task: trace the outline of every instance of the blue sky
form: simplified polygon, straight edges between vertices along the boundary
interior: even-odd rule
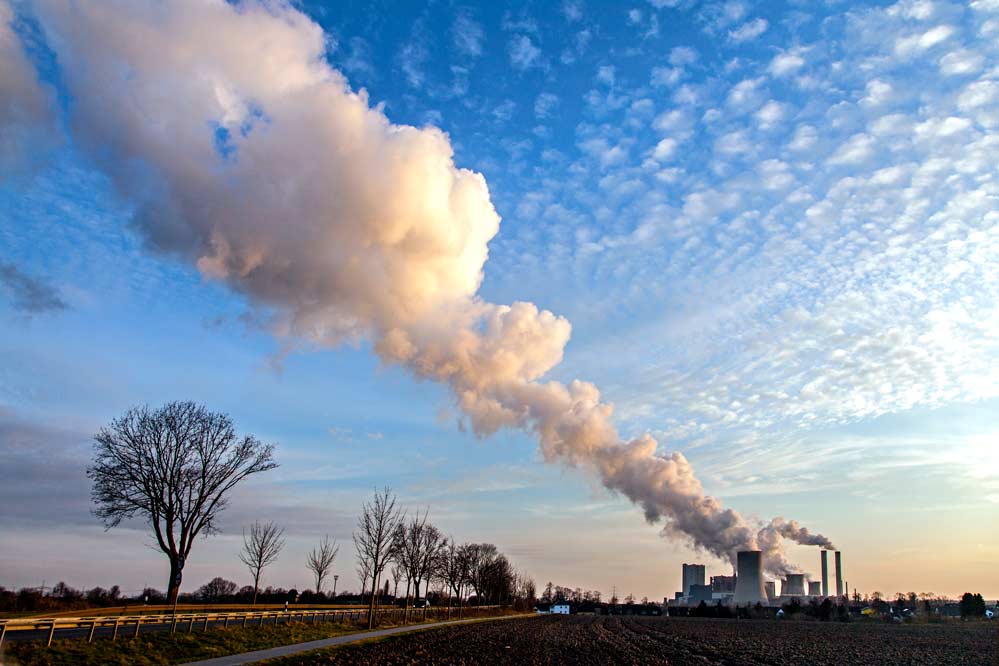
[[[749,517],[792,517],[832,538],[843,551],[847,579],[863,591],[982,592],[995,598],[999,511],[999,185],[999,6],[993,1],[869,3],[660,2],[418,5],[301,2],[303,21],[321,26],[326,59],[393,122],[446,131],[457,166],[483,173],[501,225],[490,242],[478,296],[490,303],[532,302],[572,321],[572,339],[547,377],[564,383],[581,377],[599,386],[625,438],[652,432],[663,452],[682,450],[708,492]],[[223,524],[224,534],[199,544],[188,577],[246,579],[235,561],[240,525],[260,516],[288,524],[289,549],[270,575],[275,585],[305,585],[304,553],[326,531],[344,543],[338,567],[345,581],[354,577],[348,547],[353,516],[372,486],[390,484],[410,506],[424,505],[459,540],[493,540],[538,581],[662,597],[678,588],[680,561],[704,560],[715,574],[728,567],[645,524],[640,510],[581,471],[543,463],[533,436],[511,428],[477,438],[445,386],[417,379],[373,353],[370,335],[350,336],[335,343],[275,333],[254,289],[220,279],[198,263],[151,240],[136,186],[106,162],[117,148],[85,113],[89,100],[107,92],[85,86],[70,68],[51,3],[15,2],[5,48],[23,47],[43,92],[27,117],[0,113],[7,134],[0,190],[0,447],[6,483],[0,499],[24,511],[3,515],[2,585],[17,586],[64,578],[73,585],[162,583],[162,564],[139,530],[101,531],[89,511],[84,467],[91,433],[130,405],[190,397],[231,413],[240,428],[277,443],[280,469],[245,486]],[[204,143],[222,164],[238,137],[210,133],[214,117],[204,117]],[[81,564],[77,552],[111,550],[126,563]],[[818,553],[792,545],[792,557],[814,572]],[[23,90],[15,72],[0,69],[0,90]]]

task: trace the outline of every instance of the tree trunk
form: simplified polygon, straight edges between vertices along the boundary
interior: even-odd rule
[[[372,592],[369,604],[368,629],[372,629],[374,625],[375,601],[375,591],[377,590],[378,582],[377,576],[372,575]]]
[[[171,557],[170,576],[168,583],[168,592],[167,601],[168,605],[173,605],[177,603],[177,599],[182,578],[182,571],[175,559]]]
[[[404,607],[404,624],[408,624],[409,608],[409,598],[410,588],[411,582],[407,577],[407,584],[405,596]]]
[[[260,569],[258,568],[255,574],[254,579],[254,592],[252,601],[252,605],[256,605],[257,601],[259,587],[259,583]]]

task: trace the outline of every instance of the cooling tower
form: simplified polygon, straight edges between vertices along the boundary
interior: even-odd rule
[[[808,595],[815,597],[821,596],[821,583],[818,581],[809,581],[808,586]]]
[[[843,597],[842,573],[841,562],[841,555],[840,551],[835,551],[834,555],[836,588],[836,597]]]
[[[766,581],[765,584],[765,589],[768,600],[772,603],[777,597],[776,590],[776,583],[773,581]]]
[[[804,574],[788,574],[782,583],[782,596],[805,596],[805,578]]]
[[[821,592],[822,596],[829,596],[828,571],[828,559],[827,555],[828,551],[823,549],[821,552]]]
[[[754,604],[758,603],[766,605],[768,601],[764,588],[762,560],[762,551],[738,551],[737,556],[737,577],[733,601],[737,604]]]

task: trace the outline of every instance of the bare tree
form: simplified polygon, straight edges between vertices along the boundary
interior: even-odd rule
[[[487,586],[491,567],[493,562],[498,556],[498,550],[494,544],[468,544],[469,570],[469,583],[475,592],[476,596],[476,605],[480,605]]]
[[[328,574],[331,567],[339,551],[339,547],[335,541],[331,542],[327,534],[320,544],[318,549],[313,549],[307,557],[307,567],[314,575],[316,582],[316,591],[317,595],[321,593],[322,583]]]
[[[420,597],[420,586],[423,581],[428,581],[437,566],[446,540],[442,533],[434,526],[428,523],[428,511],[422,515],[418,514],[406,524],[400,523],[394,535],[394,559],[405,570],[407,578],[413,583],[413,591],[416,598]]]
[[[394,584],[393,593],[393,597],[397,599],[397,595],[399,584],[404,576],[404,570],[399,566],[393,566],[390,571],[391,576]]]
[[[372,501],[364,504],[353,539],[359,563],[370,570],[371,587],[372,593],[369,605],[368,628],[373,627],[375,616],[375,598],[380,576],[389,561],[393,558],[394,550],[393,546],[396,530],[402,519],[396,496],[386,487],[380,492],[376,491]]]
[[[457,545],[452,538],[447,544],[443,552],[439,573],[441,577],[447,584],[451,591],[458,600],[459,607],[461,603],[463,590],[469,579],[470,553],[470,544]]]
[[[237,436],[231,419],[225,414],[212,412],[192,402],[172,402],[154,411],[145,406],[131,409],[96,434],[94,462],[86,472],[92,483],[92,498],[96,506],[94,513],[108,529],[136,516],[144,518],[152,528],[159,548],[169,557],[168,602],[174,604],[182,579],[182,571],[195,539],[201,533],[207,535],[218,531],[215,524],[218,513],[226,507],[228,491],[247,476],[274,468],[273,445],[263,444],[251,435]]]
[[[275,561],[283,547],[285,542],[282,536],[284,530],[272,522],[262,523],[255,521],[251,526],[248,535],[245,528],[243,534],[243,548],[239,555],[239,559],[247,566],[253,578],[253,585],[254,591],[252,604],[256,604],[259,589],[259,585],[262,569]]]

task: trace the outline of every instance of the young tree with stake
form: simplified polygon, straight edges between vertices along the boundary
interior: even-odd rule
[[[239,559],[247,566],[253,578],[253,587],[254,591],[252,603],[256,605],[259,588],[259,582],[263,568],[274,562],[284,546],[283,529],[272,522],[266,523],[255,521],[251,526],[248,535],[245,529],[243,535],[244,541],[243,548],[239,555]]]
[[[331,543],[327,534],[317,549],[313,549],[307,557],[307,568],[313,573],[316,583],[316,594],[319,595],[322,589],[322,583],[328,574],[337,555],[339,548],[334,539]]]
[[[396,496],[386,487],[380,492],[376,491],[372,501],[364,504],[353,539],[360,567],[369,570],[372,594],[369,604],[368,629],[373,627],[375,618],[375,599],[380,576],[388,563],[393,557],[393,537],[402,519]]]

